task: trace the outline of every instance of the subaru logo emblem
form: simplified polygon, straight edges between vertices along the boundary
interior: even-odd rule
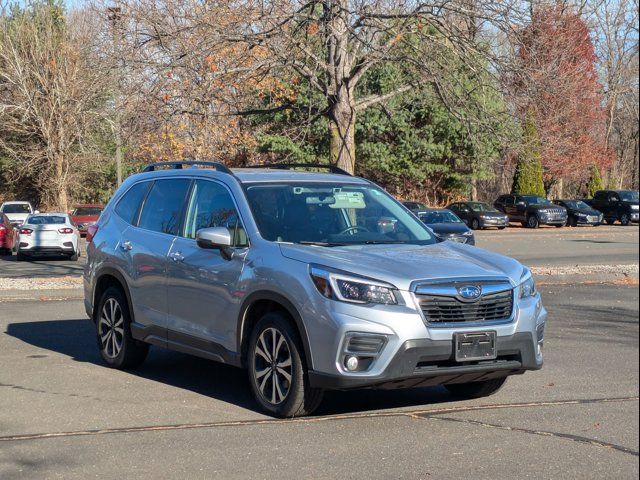
[[[478,299],[482,296],[482,287],[473,285],[467,285],[469,286],[458,287],[457,290],[459,297],[463,300],[470,301],[474,301]]]

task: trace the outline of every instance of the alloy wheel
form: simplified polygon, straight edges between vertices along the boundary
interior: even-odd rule
[[[254,381],[260,393],[266,401],[274,405],[282,403],[288,396],[292,381],[292,359],[289,345],[286,338],[278,329],[271,327],[261,332],[256,344],[254,352]]]
[[[102,349],[106,356],[113,359],[118,356],[122,348],[124,340],[124,319],[122,310],[118,302],[115,298],[108,298],[104,303],[98,324],[98,333]]]

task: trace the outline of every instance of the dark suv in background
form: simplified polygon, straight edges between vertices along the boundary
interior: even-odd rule
[[[638,223],[640,215],[639,206],[639,196],[637,191],[613,190],[596,191],[593,199],[584,201],[591,207],[602,212],[605,220],[610,225],[618,221],[625,226],[629,225],[631,222]]]
[[[562,227],[566,224],[568,216],[567,210],[563,206],[555,205],[546,198],[534,195],[509,195],[501,195],[494,203],[495,208],[508,215],[510,221],[517,222],[521,222],[523,226],[530,228],[537,228],[541,225],[552,225],[558,227]]]

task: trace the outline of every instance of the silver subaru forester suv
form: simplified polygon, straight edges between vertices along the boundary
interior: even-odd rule
[[[471,246],[437,239],[411,212],[375,184],[332,167],[305,165],[306,171],[286,165],[231,170],[217,162],[170,162],[149,165],[144,172],[129,177],[111,199],[97,223],[89,228],[88,261],[84,274],[85,308],[96,326],[98,346],[106,364],[116,368],[134,367],[144,360],[151,344],[248,369],[250,384],[260,407],[273,415],[285,417],[307,415],[318,407],[325,389],[386,388],[444,385],[455,397],[468,398],[490,395],[502,386],[507,376],[541,368],[543,336],[547,316],[529,270],[515,260]]]

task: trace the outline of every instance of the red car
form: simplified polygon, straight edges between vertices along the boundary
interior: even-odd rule
[[[81,236],[85,236],[87,232],[87,227],[97,221],[105,206],[98,204],[83,204],[81,205],[76,205],[70,215],[73,222],[76,225]]]
[[[0,255],[12,255],[13,250],[15,246],[15,242],[17,237],[15,228],[11,223],[8,217],[4,214],[0,212]]]

